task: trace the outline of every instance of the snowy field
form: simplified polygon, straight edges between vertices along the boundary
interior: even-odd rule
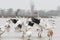
[[[1,40],[27,40],[27,37],[23,38],[21,38],[22,32],[14,32],[13,30],[15,25],[12,23],[11,26],[10,32],[5,32],[0,39]],[[55,23],[56,23],[54,26],[54,34],[52,38],[52,40],[60,40],[60,17],[55,17],[57,18],[53,18],[55,19]],[[31,40],[48,40],[48,37],[46,35],[46,31],[44,31],[42,35],[42,38],[38,38],[37,36],[37,32],[33,32],[32,35]],[[0,18],[0,26],[4,26],[6,22],[7,18]],[[49,18],[48,17],[48,19],[49,19]]]

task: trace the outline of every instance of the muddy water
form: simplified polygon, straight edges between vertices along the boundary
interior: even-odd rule
[[[29,37],[21,38],[22,34],[22,32],[16,33],[18,32],[14,32],[14,27],[13,29],[14,25],[15,24],[11,24],[12,28],[11,26],[12,29],[10,29],[10,32],[6,32],[1,36],[0,40],[28,40],[28,38]],[[55,26],[54,30],[54,34],[52,40],[60,40],[60,30],[59,32],[60,28],[60,18],[58,18],[57,17]],[[32,40],[48,40],[48,37],[47,37],[45,32],[43,32],[42,38],[38,38],[37,35],[36,31],[35,33],[34,31],[32,35],[34,35],[29,39]],[[0,18],[0,25],[2,25],[3,26],[6,22],[6,18],[2,18],[4,19]]]

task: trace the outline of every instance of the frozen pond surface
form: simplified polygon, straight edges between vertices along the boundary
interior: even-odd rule
[[[1,40],[27,40],[27,37],[23,38],[21,38],[22,32],[20,33],[21,32],[17,33],[19,32],[14,32],[13,29],[13,27],[12,28],[11,30],[10,28],[10,32],[5,32],[0,39]],[[52,40],[60,40],[60,17],[58,17],[57,19],[56,17],[56,22],[54,30],[54,34]],[[38,38],[36,34],[38,34],[36,32],[32,34],[33,36],[32,35],[31,40],[48,40],[48,38],[45,33],[45,30],[42,35],[42,38]],[[6,18],[2,18],[4,19],[0,18],[0,24],[1,26],[5,25],[6,21]],[[12,25],[10,26],[14,26],[14,23],[13,25],[11,24]]]

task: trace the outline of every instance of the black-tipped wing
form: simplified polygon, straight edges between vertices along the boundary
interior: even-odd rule
[[[11,19],[14,24],[16,24],[18,20],[16,19]]]
[[[28,25],[31,26],[35,25],[34,24],[34,23],[29,21]]]
[[[40,19],[32,18],[32,21],[37,24],[39,24],[40,23]]]

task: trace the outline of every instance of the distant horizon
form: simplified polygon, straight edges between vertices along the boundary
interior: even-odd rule
[[[18,9],[25,10],[26,11],[30,11],[30,9],[27,10],[19,8],[12,8],[14,12],[15,11]],[[11,8],[9,8],[0,8],[0,10],[7,10]],[[56,9],[44,10],[42,11],[47,11],[54,10],[58,10],[57,7]],[[41,9],[37,11],[43,10]],[[33,9],[36,10],[38,9]]]
[[[29,4],[31,4],[30,1],[32,0],[0,0],[0,8],[5,9],[13,8],[15,10],[19,9],[30,10],[31,5]],[[33,0],[34,6],[35,4],[35,9],[38,10],[46,10],[47,11],[52,10],[56,10],[59,5],[60,7],[60,0]]]

